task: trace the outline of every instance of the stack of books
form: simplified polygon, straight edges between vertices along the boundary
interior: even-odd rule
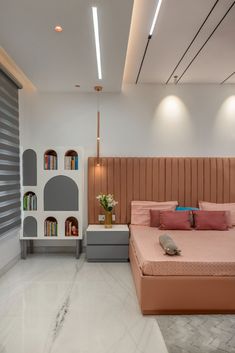
[[[78,170],[78,156],[65,156],[65,169],[68,170]]]
[[[78,236],[78,227],[76,223],[75,225],[75,222],[68,220],[66,220],[65,225],[65,236]]]
[[[23,207],[24,211],[28,211],[37,210],[37,199],[35,194],[33,193],[28,193],[24,195],[23,202]]]
[[[58,226],[56,221],[48,220],[46,220],[44,224],[44,232],[45,236],[57,236],[57,234]]]
[[[47,170],[56,170],[57,168],[57,156],[51,155],[45,155],[44,158],[44,169]]]

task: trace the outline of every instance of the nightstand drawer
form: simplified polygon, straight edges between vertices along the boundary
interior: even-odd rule
[[[105,231],[99,230],[101,231],[87,231],[87,244],[90,245],[97,245],[95,244],[104,245],[110,245],[114,244],[119,245],[128,245],[129,243],[129,231]]]
[[[128,245],[88,245],[86,249],[87,260],[90,261],[109,261],[113,262],[118,261],[128,261]]]

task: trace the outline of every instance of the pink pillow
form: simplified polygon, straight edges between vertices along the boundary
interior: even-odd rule
[[[231,228],[234,224],[235,226],[235,203],[214,203],[202,201],[201,202],[200,200],[199,205],[200,210],[213,211],[227,211],[227,216],[228,226]]]
[[[159,227],[160,225],[160,210],[158,210],[150,209],[150,227]]]
[[[163,210],[175,210],[176,206],[179,205],[177,201],[158,202],[150,201],[132,201],[131,204],[131,224],[139,225],[150,226],[150,209]]]
[[[188,211],[175,212],[173,211],[160,211],[160,227],[158,228],[165,230],[191,230],[190,212]]]
[[[226,211],[206,211],[200,210],[202,211],[193,211],[195,225],[195,229],[200,230],[226,230],[229,228],[227,220],[227,216]]]

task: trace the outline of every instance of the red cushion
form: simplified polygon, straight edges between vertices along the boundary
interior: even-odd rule
[[[191,228],[190,215],[190,211],[179,211],[181,212],[173,211],[160,211],[160,229],[168,230],[172,230],[176,229],[181,230],[190,230]]]
[[[228,230],[229,226],[227,216],[227,212],[225,211],[205,211],[202,210],[198,211],[193,211],[195,227],[198,230]]]
[[[158,210],[150,209],[150,226],[153,227],[159,227],[160,225],[160,210]]]

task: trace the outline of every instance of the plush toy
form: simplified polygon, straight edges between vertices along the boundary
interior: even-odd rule
[[[163,249],[164,249],[165,253],[165,254],[173,256],[174,255],[180,255],[181,252],[176,245],[171,237],[167,234],[164,234],[159,236],[159,242]]]

